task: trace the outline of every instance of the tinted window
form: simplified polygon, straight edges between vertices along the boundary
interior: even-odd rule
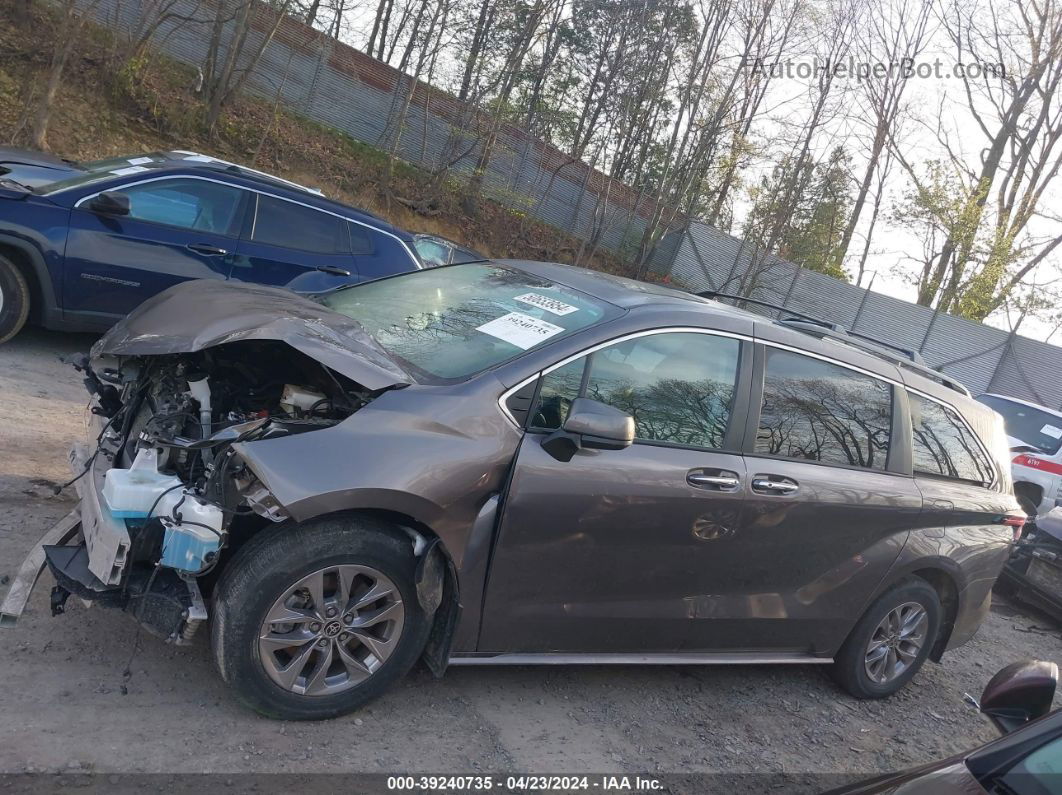
[[[350,248],[352,253],[356,255],[371,255],[374,250],[372,239],[372,234],[369,228],[362,225],[350,222],[347,226],[350,239]]]
[[[444,268],[430,268],[335,291],[320,299],[326,306],[357,321],[392,356],[408,365],[411,370],[444,379],[462,378],[501,363],[545,343],[561,339],[581,329],[618,315],[620,310],[593,297],[515,269],[493,265],[466,264]]]
[[[910,394],[913,435],[913,466],[914,472],[982,483],[991,483],[994,474],[989,460],[978,444],[971,430],[963,423],[955,412],[937,403],[914,394]]]
[[[616,407],[634,417],[637,439],[716,449],[722,446],[730,414],[737,372],[740,343],[734,339],[703,334],[675,332],[642,336],[601,349],[589,356],[590,372],[584,392],[585,396]],[[542,428],[557,428],[566,419],[571,400],[580,394],[584,362],[582,358],[544,376],[535,420]]]
[[[258,201],[258,209],[250,238],[255,242],[314,253],[337,253],[349,251],[345,221],[339,217],[291,202],[260,194]]]
[[[1036,408],[991,395],[982,395],[977,399],[1003,416],[1007,434],[1047,455],[1054,455],[1062,446],[1062,418]]]
[[[362,227],[371,239],[371,256],[364,256],[358,259],[358,267],[362,277],[367,279],[388,276],[413,270],[418,267],[417,263],[409,252],[399,240],[392,236],[376,230]]]
[[[166,225],[223,235],[236,236],[240,219],[239,209],[244,192],[236,188],[202,180],[174,179],[140,184],[116,189],[128,197],[130,202],[129,217]]]
[[[764,394],[755,448],[756,453],[841,465],[884,470],[889,447],[891,420],[891,386],[885,382],[840,366],[806,356],[768,348]]]

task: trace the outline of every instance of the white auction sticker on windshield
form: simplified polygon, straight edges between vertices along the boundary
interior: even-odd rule
[[[522,295],[516,296],[514,300],[540,308],[559,316],[563,316],[578,311],[578,307],[570,305],[558,300],[540,294],[532,293],[526,293]]]
[[[477,330],[526,350],[555,335],[565,330],[561,327],[519,312],[511,312],[503,316],[479,326]]]
[[[1055,439],[1059,439],[1062,438],[1062,429],[1050,424],[1045,424],[1041,429],[1041,433],[1049,436]]]

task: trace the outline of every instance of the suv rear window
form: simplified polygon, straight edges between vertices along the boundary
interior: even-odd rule
[[[259,194],[257,213],[250,238],[257,243],[321,254],[344,253],[349,251],[345,221],[339,217],[291,202]]]
[[[916,473],[987,484],[993,482],[994,472],[991,463],[970,429],[965,425],[956,412],[934,401],[909,392],[913,437],[913,468]]]
[[[1062,446],[1062,418],[1036,408],[991,395],[982,395],[976,399],[991,408],[1003,416],[1007,434],[1036,449],[1046,455],[1055,455]]]

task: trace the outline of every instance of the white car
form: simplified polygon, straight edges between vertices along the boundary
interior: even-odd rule
[[[1003,415],[1007,435],[1014,456],[1012,467],[1015,494],[1024,511],[1033,519],[1037,516],[1044,516],[1058,506],[1062,506],[1062,412],[1015,398],[986,393],[976,399]]]

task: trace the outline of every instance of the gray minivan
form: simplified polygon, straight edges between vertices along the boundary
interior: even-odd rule
[[[56,613],[70,593],[125,610],[155,634],[181,644],[208,618],[218,671],[243,702],[268,715],[296,719],[335,716],[365,704],[421,659],[440,676],[447,665],[563,663],[822,663],[851,695],[877,699],[899,690],[924,663],[969,640],[988,610],[991,588],[1024,519],[1013,496],[1002,421],[959,384],[898,352],[804,319],[775,320],[683,292],[556,264],[499,261],[439,267],[334,291],[314,301],[279,289],[231,283],[188,282],[149,300],[101,339],[80,365],[95,396],[98,438],[75,454],[81,507],[45,539]],[[24,596],[3,607],[10,621],[21,612]]]

